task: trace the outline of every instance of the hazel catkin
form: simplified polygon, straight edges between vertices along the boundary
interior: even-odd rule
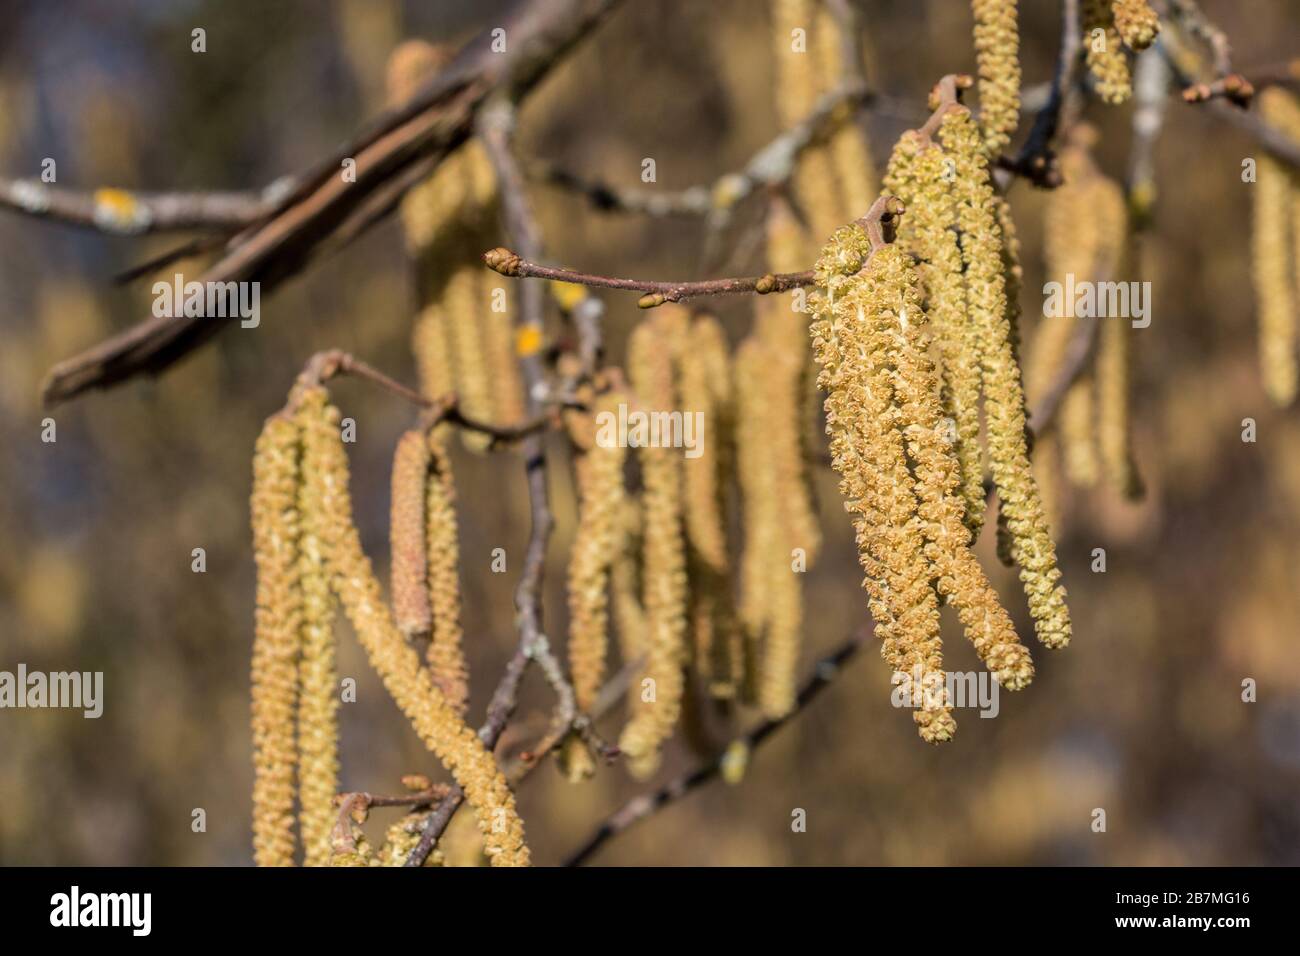
[[[455,506],[456,492],[450,457],[441,433],[435,428],[428,433],[429,468],[425,488],[425,529],[429,596],[432,615],[432,633],[425,657],[434,683],[443,693],[452,707],[463,714],[468,704],[469,690],[469,673],[463,647],[458,524]]]
[[[1106,103],[1121,104],[1132,96],[1131,76],[1127,57],[1121,44],[1121,38],[1108,0],[1083,0],[1081,14],[1086,63],[1093,77],[1097,93]]]
[[[1154,41],[1159,31],[1159,18],[1146,0],[1112,0],[1112,13],[1117,32],[1130,49],[1139,52],[1149,47]]]
[[[978,132],[966,109],[958,107],[946,114],[941,129],[944,146],[955,162],[954,190],[958,201],[958,223],[962,231],[962,257],[965,270],[970,317],[978,331],[990,464],[1020,575],[1039,639],[1049,647],[1062,647],[1070,640],[1070,622],[1055,552],[1031,470],[1026,429],[1025,400],[1008,311],[1003,237],[997,221],[997,205],[986,158],[979,147]]]
[[[833,466],[840,476],[840,489],[853,522],[871,610],[885,658],[906,691],[920,693],[915,680],[942,672],[938,601],[931,584],[914,479],[906,461],[898,405],[893,402],[892,373],[896,344],[888,339],[887,327],[907,321],[907,255],[895,244],[871,253],[865,232],[855,225],[841,228],[831,238],[817,264],[817,290],[809,296],[814,355],[821,369],[817,382],[826,394],[825,407]],[[933,743],[949,739],[956,728],[944,687],[922,695],[913,716],[923,739]]]
[[[983,131],[985,147],[990,155],[996,155],[1006,148],[1018,124],[1020,109],[1019,93],[1021,74],[1019,59],[1019,42],[1017,0],[971,0],[975,23],[973,32],[979,80],[980,124]]]
[[[642,471],[643,544],[642,581],[647,626],[641,702],[620,735],[619,748],[628,756],[630,769],[636,776],[647,776],[657,769],[661,745],[670,737],[680,715],[686,647],[686,575],[682,512],[681,450],[669,447],[642,447],[637,449]],[[673,350],[680,341],[687,321],[684,309],[670,306],[641,323],[632,334],[628,348],[629,375],[639,408],[650,414],[671,412],[676,402],[673,373]]]
[[[300,480],[299,495],[300,528],[299,561],[303,613],[299,678],[298,725],[300,829],[304,846],[304,862],[308,867],[329,865],[330,836],[337,812],[333,802],[338,789],[339,762],[338,689],[334,630],[336,607],[330,585],[320,533],[315,520],[321,511],[309,497],[314,493],[311,484]]]
[[[608,588],[610,567],[618,546],[620,514],[623,510],[625,449],[616,434],[602,436],[600,425],[602,413],[617,421],[619,404],[626,405],[627,396],[619,391],[610,391],[599,397],[592,407],[593,416],[581,416],[582,426],[594,434],[587,435],[589,446],[575,462],[579,504],[578,522],[571,553],[567,582],[570,619],[568,646],[569,665],[577,706],[584,713],[591,712],[604,679],[608,640]]]
[[[252,662],[252,728],[254,759],[253,807],[254,857],[258,866],[293,866],[295,841],[293,829],[297,663],[303,611],[298,553],[299,515],[298,509],[299,451],[298,430],[291,419],[278,415],[268,419],[256,442],[251,509],[257,580],[255,635]]]

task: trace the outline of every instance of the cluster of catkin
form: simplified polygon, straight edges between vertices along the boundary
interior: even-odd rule
[[[976,537],[984,524],[983,455],[987,457],[998,502],[1005,555],[1018,567],[1039,640],[1051,648],[1068,644],[1070,625],[1053,544],[1030,465],[1024,391],[1019,363],[1018,320],[1019,269],[1013,224],[1005,200],[995,192],[978,128],[966,107],[953,104],[942,110],[936,132],[924,128],[902,134],[891,156],[885,184],[906,208],[898,241],[918,258],[922,287],[934,325],[940,401],[957,465],[956,481],[963,507],[963,525]],[[986,448],[979,446],[980,433],[986,433]]]
[[[1126,49],[1138,53],[1153,44],[1159,29],[1158,16],[1145,0],[1083,0],[1081,12],[1082,39],[1086,61],[1098,95],[1106,102],[1116,104],[1126,101],[1132,94],[1132,78]]]
[[[255,454],[252,510],[258,577],[258,601],[253,671],[253,728],[255,749],[254,838],[256,859],[261,864],[290,864],[293,858],[291,781],[297,764],[307,864],[328,862],[337,774],[336,680],[333,662],[333,600],[337,598],[384,686],[426,745],[447,767],[474,809],[485,850],[494,865],[527,865],[529,856],[513,795],[493,756],[465,720],[466,674],[459,639],[459,602],[449,477],[440,441],[418,430],[403,436],[395,457],[393,483],[393,611],[386,603],[353,521],[347,458],[340,430],[340,416],[322,386],[304,383],[296,387],[287,410],[268,420]],[[429,639],[424,663],[412,643]],[[293,707],[299,698],[295,762]]]
[[[1099,322],[1091,364],[1080,371],[1060,402],[1058,435],[1044,439],[1035,454],[1035,469],[1044,488],[1058,487],[1057,469],[1063,465],[1065,477],[1079,488],[1093,488],[1103,481],[1126,499],[1140,497],[1142,486],[1133,462],[1130,431],[1131,325],[1128,316],[1078,317],[1074,300],[1065,296],[1061,315],[1045,316],[1035,331],[1026,363],[1026,388],[1031,401],[1038,402],[1060,380],[1070,356],[1091,334],[1084,322]],[[1087,284],[1100,291],[1107,283],[1124,282],[1136,263],[1128,211],[1121,186],[1101,173],[1088,153],[1096,134],[1083,124],[1072,131],[1059,159],[1063,182],[1048,198],[1044,220],[1044,248],[1047,278],[1068,289]],[[1099,312],[1102,293],[1096,293]]]
[[[423,394],[433,398],[455,391],[461,412],[476,421],[503,424],[519,422],[525,415],[523,394],[505,289],[500,289],[495,274],[482,268],[477,252],[492,245],[492,225],[498,197],[495,176],[484,147],[472,139],[441,163],[428,179],[412,188],[403,199],[400,214],[408,250],[416,267],[417,320],[412,339]],[[446,61],[445,51],[422,41],[410,40],[397,47],[389,59],[388,94],[391,105],[401,105]],[[462,442],[471,449],[482,450],[489,440],[483,433],[462,430]]]
[[[1300,293],[1300,176],[1266,152],[1259,157],[1253,189],[1253,211],[1251,253],[1253,276],[1259,312],[1259,353],[1262,379],[1266,393],[1279,406],[1288,406],[1295,400],[1297,385],[1297,298]],[[1294,95],[1279,87],[1268,87],[1257,98],[1262,118],[1295,143],[1300,143],[1300,104]]]

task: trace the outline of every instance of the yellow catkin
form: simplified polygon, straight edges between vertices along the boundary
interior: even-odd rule
[[[1141,496],[1142,485],[1134,464],[1131,443],[1130,412],[1130,342],[1133,327],[1124,316],[1109,316],[1101,320],[1094,373],[1097,448],[1102,472],[1110,486],[1125,498],[1134,499]],[[1124,281],[1127,269],[1136,265],[1127,207],[1122,190],[1116,182],[1099,176],[1095,187],[1101,236],[1096,273],[1099,279]]]
[[[427,437],[430,465],[426,487],[426,545],[429,593],[433,628],[426,659],[433,681],[456,711],[464,715],[468,703],[469,689],[468,664],[464,654],[461,609],[458,526],[455,504],[456,493],[451,461],[440,432],[435,429]]]
[[[768,350],[757,337],[752,335],[740,345],[735,358],[737,394],[737,471],[743,505],[744,544],[740,570],[741,595],[740,618],[744,629],[746,649],[743,656],[746,673],[744,682],[747,700],[757,695],[759,651],[771,614],[770,568],[773,554],[779,554],[780,512],[776,478],[765,441],[769,418],[770,376],[773,365]]]
[[[868,245],[865,233],[858,225],[838,229],[825,248],[817,265],[818,290],[809,296],[814,354],[821,369],[817,382],[826,394],[825,407],[833,466],[840,476],[840,490],[855,527],[859,558],[866,575],[864,582],[884,657],[905,689],[922,697],[913,715],[922,738],[933,743],[949,739],[957,727],[942,686],[927,695],[915,686],[915,677],[942,673],[938,602],[932,586],[914,480],[905,456],[898,404],[894,404],[891,381],[896,345],[885,330],[902,323],[907,275],[907,255],[897,245],[886,247],[867,259]]]
[[[975,21],[973,34],[979,80],[980,119],[986,151],[995,156],[1006,148],[1018,124],[1020,109],[1019,91],[1021,74],[1018,52],[1019,42],[1017,0],[972,0],[972,9]]]
[[[1066,392],[1060,408],[1060,439],[1063,452],[1065,473],[1072,484],[1082,488],[1094,488],[1100,479],[1101,469],[1097,437],[1093,379],[1091,374],[1081,374]]]
[[[997,221],[1003,237],[1002,250],[1003,270],[1006,291],[1008,332],[1013,360],[1023,369],[1021,358],[1021,318],[1020,295],[1023,284],[1023,270],[1020,260],[1020,243],[1010,205],[1004,196],[995,196]],[[1005,516],[999,503],[997,514],[996,554],[1001,563],[1009,567],[1014,565],[1010,534]],[[1057,527],[1050,521],[1055,512],[1048,506],[1045,492],[1040,492],[1049,520],[1049,527]],[[1036,479],[1040,473],[1035,466]],[[1035,455],[1034,466],[1038,462]]]
[[[1300,276],[1300,216],[1292,223],[1291,218],[1300,208],[1300,182],[1286,166],[1266,152],[1258,157],[1255,183],[1252,189],[1253,203],[1251,247],[1252,272],[1259,316],[1259,352],[1262,382],[1269,397],[1278,406],[1289,406],[1295,399],[1297,388],[1297,297],[1296,276]],[[1258,97],[1261,117],[1295,141],[1300,143],[1300,105],[1284,90],[1270,86]],[[1296,236],[1290,235],[1294,224]]]
[[[488,374],[491,385],[492,421],[499,425],[515,424],[524,420],[526,413],[522,380],[515,340],[515,331],[510,311],[497,311],[490,307],[501,284],[501,277],[488,269],[479,269],[480,301],[485,304],[481,317],[483,346]]]
[[[412,337],[412,350],[415,357],[421,393],[430,398],[439,398],[454,390],[455,384],[445,309],[439,304],[431,304],[422,309],[417,318]]]
[[[643,552],[642,573],[647,632],[640,704],[621,734],[619,747],[628,757],[630,770],[638,776],[648,776],[657,769],[661,745],[670,737],[680,715],[686,648],[686,579],[684,538],[682,524],[681,449],[669,447],[643,447],[639,449],[643,486]],[[628,349],[629,374],[639,408],[647,413],[670,412],[677,406],[673,374],[673,350],[685,331],[686,317],[682,308],[669,306],[638,326],[630,338]]]
[[[592,409],[594,417],[582,416],[591,446],[575,462],[580,510],[568,570],[568,603],[570,618],[568,645],[569,664],[577,706],[584,714],[591,711],[604,680],[608,641],[608,593],[609,571],[619,543],[619,520],[624,504],[624,464],[626,453],[616,431],[620,405],[627,405],[627,395],[613,390],[597,398]]]
[[[306,866],[323,866],[329,863],[331,830],[338,816],[334,801],[338,788],[339,762],[339,730],[338,726],[339,684],[335,657],[334,623],[336,610],[316,516],[321,512],[311,497],[314,489],[304,480],[299,487],[299,510],[302,518],[299,551],[303,615],[299,680],[298,729],[300,825]]]
[[[894,367],[892,382],[907,454],[916,480],[915,492],[925,541],[925,554],[932,566],[939,595],[955,608],[967,634],[981,659],[1003,687],[1018,691],[1032,679],[1033,669],[1028,651],[1021,645],[1009,617],[970,548],[972,534],[963,521],[965,508],[960,491],[959,465],[948,428],[941,413],[938,379],[927,355],[926,316],[922,308],[915,273],[904,268],[899,294],[898,321],[886,324],[882,341],[890,345]],[[894,268],[887,257],[881,268]]]
[[[724,329],[713,316],[699,315],[692,320],[684,346],[677,352],[682,411],[699,422],[698,451],[683,462],[686,525],[690,550],[688,561],[691,580],[689,622],[695,667],[713,696],[727,699],[736,693],[735,670],[732,658],[736,648],[736,621],[730,586],[730,545],[727,523],[728,482],[733,470],[734,416],[730,360]]]
[[[404,433],[398,441],[391,472],[390,529],[390,590],[396,623],[408,640],[429,638],[432,631],[432,613],[428,583],[428,557],[426,549],[426,486],[430,465],[428,443],[423,429],[414,429]]]
[[[1159,18],[1146,0],[1112,0],[1112,10],[1115,26],[1121,38],[1133,51],[1140,51],[1149,47],[1154,41],[1159,31]]]
[[[278,416],[269,419],[258,439],[254,456],[251,510],[257,577],[254,647],[252,661],[252,729],[254,761],[253,810],[254,861],[260,866],[293,866],[294,859],[293,807],[294,803],[296,672],[303,610],[298,553],[299,518],[298,509],[299,453],[298,431],[291,420]]]
[[[829,137],[826,147],[830,154],[839,191],[840,208],[839,218],[846,220],[865,214],[879,191],[878,178],[864,127],[857,121],[852,107],[845,103],[839,110],[836,127]],[[845,81],[845,39],[829,9],[823,4],[818,7],[814,29],[823,92],[829,92]]]
[[[383,600],[380,587],[362,547],[352,517],[346,454],[339,430],[340,416],[321,387],[306,387],[296,394],[303,447],[303,470],[311,492],[306,498],[321,510],[313,519],[319,531],[332,585],[370,661],[388,691],[427,747],[439,757],[465,792],[494,865],[526,865],[529,860],[522,823],[516,811],[514,797],[492,754],[452,707],[421,666],[416,652],[405,642]]]
[[[1131,76],[1127,58],[1108,0],[1083,0],[1081,15],[1086,63],[1094,79],[1097,94],[1107,103],[1118,104],[1127,101],[1132,95]]]
[[[817,61],[819,53],[812,35],[815,28],[816,11],[811,0],[775,0],[773,11],[773,49],[776,74],[776,115],[782,128],[789,128],[806,119],[823,91]],[[825,144],[817,143],[801,152],[792,179],[795,194],[814,235],[825,235],[844,219],[833,157]]]
[[[625,667],[635,667],[643,662],[647,644],[647,621],[641,598],[640,559],[642,551],[641,526],[641,505],[638,499],[625,495],[623,506],[617,518],[616,534],[618,539],[610,570],[610,605],[618,636],[619,652]],[[634,713],[639,706],[640,687],[631,680],[628,691],[629,713]]]
[[[728,428],[731,397],[729,359],[725,335],[720,324],[712,316],[702,315],[692,320],[686,339],[678,353],[678,369],[683,413],[700,422],[697,449],[683,464],[686,522],[690,543],[708,564],[722,574],[728,565],[728,547],[724,511],[724,429]]]
[[[443,293],[445,328],[454,364],[455,386],[461,411],[470,418],[482,421],[491,421],[493,416],[492,387],[484,344],[483,325],[490,303],[482,296],[481,268],[470,265],[457,267],[448,280]],[[461,429],[462,442],[466,448],[476,451],[485,451],[490,439],[485,433]]]
[[[960,468],[960,483],[965,525],[978,537],[986,509],[980,441],[980,406],[981,376],[977,327],[968,322],[961,250],[956,229],[956,207],[952,192],[955,163],[936,145],[924,143],[914,131],[904,133],[892,153],[886,179],[887,188],[902,200],[906,208],[903,238],[921,259],[919,270],[940,354],[941,401],[948,419]]]
[[[385,840],[383,846],[367,863],[371,866],[402,867],[419,842],[428,813],[416,813],[407,815],[390,825],[385,832]]]
[[[1008,312],[1003,237],[997,221],[997,205],[986,159],[980,150],[978,130],[966,109],[958,107],[945,117],[942,128],[943,142],[955,164],[954,186],[958,201],[958,224],[962,231],[963,263],[966,271],[969,319],[978,328],[990,465],[1017,564],[1039,640],[1051,648],[1068,644],[1071,628],[1056,556],[1030,466],[1026,427],[1025,400]]]

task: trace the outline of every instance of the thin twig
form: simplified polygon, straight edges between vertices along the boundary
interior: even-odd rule
[[[1062,0],[1061,7],[1062,20],[1060,48],[1047,102],[1036,116],[1025,143],[1014,157],[999,157],[997,164],[1002,170],[1020,176],[1041,187],[1054,188],[1062,183],[1052,144],[1062,124],[1062,114],[1077,83],[1078,69],[1083,53],[1078,0]]]
[[[813,284],[815,275],[810,271],[796,273],[768,274],[752,277],[679,282],[606,277],[567,269],[544,266],[529,260],[504,247],[499,247],[484,254],[485,263],[501,275],[514,278],[542,278],[561,282],[647,293],[637,302],[640,308],[652,308],[664,304],[703,296],[753,293],[759,295],[783,292]]]
[[[806,118],[781,133],[751,156],[741,169],[724,174],[711,182],[676,191],[621,189],[598,180],[584,177],[550,163],[533,163],[532,177],[580,195],[599,211],[650,215],[654,217],[683,216],[705,216],[722,209],[729,209],[761,189],[782,185],[792,176],[798,157],[812,144],[819,141],[853,116],[856,109],[873,103],[880,97],[860,82],[849,82],[823,95]],[[841,108],[846,105],[855,108],[847,112]]]
[[[765,720],[747,733],[736,738],[703,763],[655,790],[633,798],[604,821],[578,850],[568,857],[564,866],[578,866],[585,862],[610,840],[630,827],[710,781],[720,773],[726,756],[737,744],[752,752],[781,727],[795,718],[842,672],[844,665],[868,643],[871,629],[866,628],[847,640],[817,664],[812,673],[799,690],[794,707],[783,717]]]

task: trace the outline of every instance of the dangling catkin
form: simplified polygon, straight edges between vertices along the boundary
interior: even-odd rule
[[[364,649],[387,690],[427,746],[447,766],[471,804],[494,865],[527,865],[529,856],[513,796],[491,753],[451,706],[421,666],[416,652],[405,642],[390,615],[352,519],[347,460],[339,430],[340,416],[321,387],[304,387],[296,395],[303,448],[303,470],[311,492],[303,498],[321,510],[313,518],[319,531],[332,585]]]
[[[833,466],[838,473],[846,510],[852,515],[870,608],[882,643],[882,655],[908,690],[923,698],[913,715],[922,739],[936,743],[949,739],[956,727],[943,687],[930,694],[915,687],[915,677],[942,672],[938,603],[932,587],[914,481],[905,458],[898,405],[892,401],[891,372],[895,357],[885,329],[906,321],[907,255],[895,245],[878,250],[864,267],[870,248],[864,231],[856,225],[836,230],[817,263],[817,290],[809,298],[814,355],[821,368],[817,383],[826,393],[825,407]]]
[[[879,192],[878,178],[863,126],[854,119],[852,106],[844,104],[838,109],[837,124],[827,143],[839,190],[840,218],[851,218],[864,214]],[[814,30],[822,82],[822,93],[829,92],[845,81],[845,39],[834,17],[825,4],[819,4]]]
[[[1159,31],[1159,22],[1157,14],[1148,4],[1147,0],[1112,0],[1112,10],[1115,26],[1120,36],[1128,47],[1135,51],[1141,51],[1149,47],[1154,41]]]
[[[316,517],[321,511],[310,497],[314,491],[307,481],[299,482],[299,510],[300,516],[299,563],[302,592],[302,646],[299,670],[298,728],[300,825],[305,852],[304,861],[306,866],[324,866],[329,864],[331,830],[338,814],[333,801],[338,790],[339,759],[338,696],[339,683],[335,660],[334,626],[336,610]]]
[[[568,572],[568,602],[570,617],[568,652],[571,676],[578,710],[590,713],[604,680],[608,640],[608,590],[610,566],[619,544],[619,519],[624,506],[624,450],[613,428],[598,429],[602,414],[617,422],[619,404],[626,405],[627,395],[612,390],[599,397],[591,408],[594,416],[580,416],[590,444],[575,463],[578,489],[579,512]]]
[[[442,300],[445,308],[445,327],[454,361],[455,386],[460,409],[466,416],[479,421],[493,421],[493,398],[484,340],[484,323],[489,303],[482,296],[481,268],[466,264],[456,269],[447,281]],[[491,438],[482,432],[461,429],[462,444],[472,451],[485,451]]]
[[[916,275],[910,270],[904,270],[897,321],[885,324],[880,341],[890,349],[895,371],[892,381],[905,446],[916,481],[915,490],[925,543],[925,554],[934,569],[938,594],[954,607],[978,655],[1002,686],[1010,690],[1022,689],[1031,679],[1034,671],[1027,651],[1020,643],[1010,619],[970,548],[971,534],[963,521],[965,506],[960,495],[959,466],[939,404],[939,384],[927,354],[926,317],[921,307]]]
[[[1142,484],[1136,470],[1132,453],[1130,419],[1130,342],[1132,331],[1131,323],[1123,316],[1109,316],[1101,322],[1097,355],[1094,371],[1097,445],[1102,471],[1111,487],[1126,499],[1136,499],[1142,495]],[[1118,183],[1098,175],[1096,189],[1096,204],[1101,236],[1096,274],[1102,282],[1122,278],[1126,269],[1136,267],[1135,240],[1131,234],[1128,207]]]
[[[413,429],[400,436],[394,456],[391,478],[390,534],[390,588],[395,620],[399,629],[408,640],[428,638],[432,632],[432,613],[428,583],[428,555],[426,549],[426,486],[430,464],[428,444],[423,429]]]
[[[1101,468],[1098,452],[1093,380],[1090,373],[1080,375],[1067,391],[1062,401],[1060,411],[1060,438],[1063,452],[1065,473],[1071,483],[1081,488],[1092,488],[1099,482]]]
[[[972,0],[972,10],[975,18],[974,39],[979,79],[980,124],[983,131],[985,148],[990,155],[996,155],[1006,148],[1018,124],[1020,109],[1019,92],[1021,73],[1018,55],[1019,47],[1017,0]]]
[[[980,414],[979,401],[981,386],[978,328],[967,320],[966,294],[951,183],[955,166],[937,145],[924,143],[914,130],[903,133],[891,157],[886,179],[888,189],[902,200],[908,212],[903,221],[903,234],[921,260],[920,273],[941,357],[941,401],[953,432],[954,446],[960,466],[960,485],[965,523],[975,537],[982,528],[986,506],[980,440]]]
[[[1294,175],[1279,161],[1263,151],[1258,159],[1253,195],[1251,251],[1252,270],[1259,314],[1259,348],[1261,375],[1265,391],[1274,404],[1284,407],[1294,402],[1297,389],[1297,295],[1292,266],[1300,270],[1300,218],[1293,224],[1299,233],[1291,236],[1292,218],[1300,209],[1300,204],[1293,201],[1300,187]],[[1300,109],[1284,90],[1271,86],[1259,95],[1260,116],[1300,143]]]
[[[268,419],[256,443],[251,510],[257,577],[254,648],[252,662],[252,728],[254,759],[253,813],[254,857],[258,866],[293,866],[295,843],[293,825],[295,750],[294,727],[297,680],[296,670],[303,611],[298,552],[299,516],[298,512],[299,450],[298,431],[292,420],[277,416]]]
[[[646,656],[641,703],[622,732],[618,746],[628,756],[630,769],[636,776],[648,776],[657,768],[662,744],[670,737],[680,715],[686,647],[686,580],[682,509],[681,450],[670,447],[643,447],[639,449],[644,489],[642,498],[644,554],[642,569],[645,614],[647,619]],[[676,398],[673,377],[673,352],[685,330],[686,314],[680,307],[666,307],[649,320],[643,320],[630,337],[628,348],[629,375],[639,408],[652,415],[673,410]]]
[[[450,458],[441,434],[436,428],[427,435],[430,467],[425,488],[426,542],[429,590],[433,628],[426,659],[433,681],[456,711],[463,715],[468,704],[469,688],[468,664],[464,655],[460,589],[458,524],[455,508],[456,493]]]
[[[1081,14],[1086,62],[1095,82],[1096,93],[1106,102],[1113,104],[1124,103],[1132,94],[1132,83],[1127,57],[1122,46],[1110,5],[1106,0],[1083,0]]]
[[[483,345],[492,401],[492,420],[494,424],[505,425],[516,424],[526,417],[522,380],[515,340],[515,332],[511,314],[507,311],[497,311],[493,306],[501,277],[487,269],[479,269],[480,300],[484,305],[481,315]]]
[[[734,413],[730,361],[725,335],[720,324],[712,316],[702,315],[693,318],[683,347],[677,353],[683,415],[692,415],[699,424],[697,453],[683,461],[686,522],[690,551],[688,561],[691,581],[689,619],[695,667],[713,696],[727,699],[736,693],[736,668],[732,659],[739,637],[730,584],[730,545],[727,524],[727,486],[733,470]]]
[[[942,126],[943,145],[955,163],[954,188],[958,201],[958,224],[962,231],[962,254],[966,275],[970,320],[978,327],[990,463],[996,488],[1039,639],[1049,647],[1063,647],[1070,638],[1070,625],[1053,542],[1050,536],[1030,466],[1026,429],[1025,400],[1008,316],[1003,237],[997,222],[996,198],[976,127],[966,108],[955,108],[945,116]]]
[[[812,0],[775,0],[773,7],[773,50],[776,73],[776,115],[782,128],[789,128],[806,119],[822,92],[817,63],[818,51],[811,44],[816,16]],[[843,218],[834,162],[825,144],[817,143],[803,150],[798,159],[792,179],[795,194],[814,235],[828,234]]]

